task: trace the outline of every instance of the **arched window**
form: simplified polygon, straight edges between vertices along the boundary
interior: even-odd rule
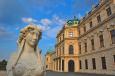
[[[74,52],[74,50],[73,45],[69,45],[69,54],[73,54]]]

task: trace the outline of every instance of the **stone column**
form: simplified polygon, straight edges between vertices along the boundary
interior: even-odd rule
[[[58,59],[56,59],[56,71],[58,71]]]
[[[62,59],[60,57],[60,62],[61,60],[60,65],[60,72],[62,72]]]
[[[54,72],[55,70],[55,63],[56,61],[54,59]]]
[[[68,61],[69,60],[65,59],[64,68],[64,72],[68,72]]]
[[[58,73],[59,71],[59,58],[58,60]]]

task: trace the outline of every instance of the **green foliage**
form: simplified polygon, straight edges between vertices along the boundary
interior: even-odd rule
[[[0,70],[6,70],[7,61],[5,60],[1,61],[0,62]]]

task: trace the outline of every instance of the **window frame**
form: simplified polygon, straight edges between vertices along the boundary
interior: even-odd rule
[[[69,45],[69,54],[74,54],[74,46],[73,45]]]
[[[111,41],[112,44],[115,44],[115,29],[114,29],[110,31]],[[114,34],[112,34],[112,31],[114,31]]]
[[[85,59],[85,69],[88,69],[88,61],[89,60]]]
[[[79,43],[79,54],[81,54],[81,43]]]
[[[86,31],[86,26],[84,26],[83,28],[84,30],[84,34]]]
[[[82,62],[83,61],[79,60],[79,69],[82,69]]]
[[[113,61],[115,64],[115,55],[113,55]]]
[[[96,59],[94,58],[92,58],[92,63],[94,71],[96,68]]]
[[[103,70],[106,70],[107,68],[106,62],[106,58],[105,57],[101,57],[102,67]]]
[[[104,38],[102,33],[101,35],[99,35],[100,44],[100,48],[104,47]]]
[[[87,42],[84,43],[85,48],[85,52],[87,52]]]
[[[69,37],[73,37],[73,32],[69,32]]]
[[[100,13],[97,17],[98,24],[99,23],[101,22],[101,18]]]
[[[109,7],[106,9],[107,15],[108,16],[112,15],[112,12],[111,7]]]
[[[90,28],[94,27],[93,26],[93,22],[91,20],[90,22],[89,25],[90,23]]]
[[[95,38],[91,39],[92,50],[95,50],[95,44],[94,39]]]

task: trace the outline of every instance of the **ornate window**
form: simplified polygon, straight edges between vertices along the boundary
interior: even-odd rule
[[[94,39],[91,39],[92,50],[96,49],[94,47]]]
[[[110,31],[111,36],[112,44],[115,44],[115,29],[114,29]]]
[[[93,69],[96,69],[96,63],[95,58],[92,58]]]
[[[100,46],[101,48],[104,47],[104,42],[103,35],[101,35],[99,36],[100,42]]]
[[[112,14],[111,9],[110,7],[106,9],[107,15],[110,16]]]
[[[88,69],[88,60],[86,58],[85,63],[85,68]]]
[[[82,69],[82,63],[80,59],[79,62],[80,69]]]
[[[74,52],[74,50],[73,45],[69,45],[69,54],[73,54]]]
[[[85,47],[85,52],[87,52],[87,42],[84,43]]]
[[[86,31],[86,26],[84,26],[83,28],[84,30],[84,34]]]
[[[64,33],[63,35],[63,41],[64,39]]]
[[[64,47],[63,45],[62,49],[63,55],[64,53]]]
[[[98,24],[100,21],[101,23],[101,18],[99,14],[97,17]]]
[[[69,32],[69,37],[73,37],[73,32]]]
[[[107,69],[106,65],[106,61],[105,57],[101,57],[102,63],[102,69]]]
[[[81,43],[79,43],[79,54],[81,54]]]
[[[115,55],[113,55],[114,61],[115,64]]]
[[[48,68],[48,65],[46,65],[46,68]]]
[[[90,28],[92,28],[92,20],[90,23]]]

